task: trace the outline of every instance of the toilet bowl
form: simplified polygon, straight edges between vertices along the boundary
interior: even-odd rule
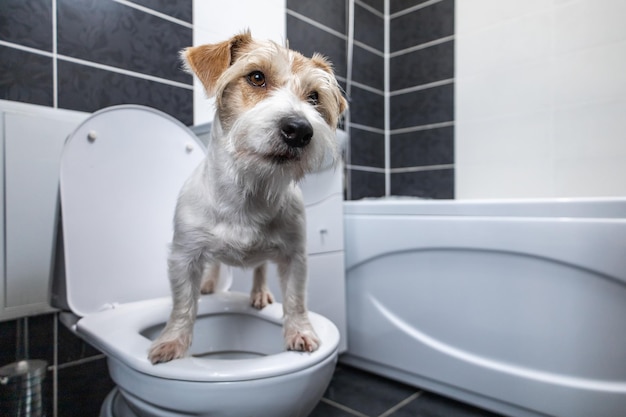
[[[172,219],[178,191],[189,174],[204,157],[204,147],[187,128],[174,119],[153,109],[126,104],[102,110],[89,117],[69,138],[62,154],[60,180],[61,226],[58,232],[57,261],[51,299],[54,305],[70,312],[76,319],[72,330],[107,356],[110,375],[117,386],[102,406],[101,417],[248,416],[296,417],[308,415],[321,397],[332,376],[337,357],[340,335],[335,325],[323,316],[310,312],[310,320],[321,341],[320,349],[310,353],[284,351],[282,333],[282,305],[275,303],[261,310],[251,308],[247,294],[221,291],[200,298],[194,331],[194,338],[187,357],[153,366],[147,358],[148,349],[167,321],[171,310],[166,264],[168,243],[172,233]],[[222,282],[222,290],[229,285]]]

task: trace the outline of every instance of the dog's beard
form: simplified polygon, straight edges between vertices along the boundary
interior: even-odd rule
[[[264,157],[272,163],[277,165],[281,165],[289,163],[300,163],[302,159],[302,156],[305,150],[301,148],[296,148],[285,145],[276,146],[274,150]]]

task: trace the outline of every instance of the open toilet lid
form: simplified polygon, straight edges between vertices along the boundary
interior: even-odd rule
[[[81,124],[68,138],[62,154],[60,177],[60,193],[67,293],[67,302],[72,311],[81,317],[115,304],[166,296],[170,293],[167,275],[167,261],[168,245],[172,237],[172,222],[177,196],[184,182],[203,159],[206,151],[204,146],[190,130],[177,120],[157,110],[137,105],[124,105],[104,109],[95,113]]]

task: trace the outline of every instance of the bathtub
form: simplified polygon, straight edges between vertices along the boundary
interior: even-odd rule
[[[348,310],[348,351],[341,359],[345,363],[510,416],[607,417],[626,417],[626,199],[581,199],[489,201],[368,200],[344,203]]]

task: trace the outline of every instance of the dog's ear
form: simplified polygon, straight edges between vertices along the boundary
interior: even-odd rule
[[[252,37],[249,31],[244,32],[235,36],[228,40],[217,44],[209,44],[186,48],[181,53],[183,60],[186,64],[187,69],[194,73],[202,83],[209,97],[215,95],[215,89],[217,81],[222,74],[236,59],[238,50],[252,42]]]
[[[332,65],[322,54],[314,53],[311,59],[312,63],[319,68],[329,73],[334,77],[334,73]],[[337,96],[338,112],[338,116],[341,116],[347,108],[348,106],[346,99],[342,95],[338,93]]]

